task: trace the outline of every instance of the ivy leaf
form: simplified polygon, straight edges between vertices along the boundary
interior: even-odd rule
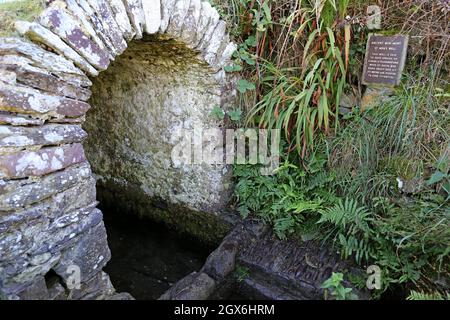
[[[439,171],[434,172],[430,178],[427,182],[428,185],[432,185],[439,182],[446,177],[446,174],[445,174],[438,170]]]
[[[240,93],[244,93],[249,90],[255,90],[256,88],[255,84],[252,83],[244,79],[240,79],[237,84],[237,88]]]
[[[228,113],[229,116],[231,120],[236,122],[240,121],[242,113],[242,111],[238,109],[234,109],[236,110],[233,110],[229,112]]]
[[[226,66],[225,65],[224,70],[227,72],[238,72],[242,70],[243,69],[242,66],[235,64],[232,65]]]
[[[224,119],[225,113],[220,107],[221,106],[214,106],[211,112],[211,115],[216,118],[222,120]]]

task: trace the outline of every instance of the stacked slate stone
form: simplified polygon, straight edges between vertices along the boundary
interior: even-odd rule
[[[22,37],[0,38],[0,296],[7,299],[85,299],[130,298],[126,295],[117,295],[107,275],[101,270],[111,258],[101,211],[97,209],[95,182],[81,142],[87,137],[81,126],[90,107],[87,102],[90,96],[91,77],[106,69],[115,58],[126,50],[128,41],[142,38],[144,34],[165,33],[183,41],[198,54],[215,72],[219,81],[226,82],[223,67],[227,64],[236,48],[225,31],[225,22],[221,21],[217,12],[206,0],[57,0],[50,3],[34,22],[17,21],[16,28]],[[78,269],[81,282],[76,281]]]

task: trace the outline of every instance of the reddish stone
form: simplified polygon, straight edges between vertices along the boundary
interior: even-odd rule
[[[67,167],[74,164],[82,162],[86,160],[83,148],[80,143],[76,143],[74,144],[55,147],[44,148],[37,151],[25,151],[4,155],[0,155],[0,178],[14,179],[19,178],[24,178],[30,176],[41,176]]]

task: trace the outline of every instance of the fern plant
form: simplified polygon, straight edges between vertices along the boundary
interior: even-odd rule
[[[238,202],[238,209],[244,218],[251,213],[261,218],[266,222],[272,225],[275,233],[281,240],[297,231],[300,235],[308,234],[307,238],[315,238],[314,234],[318,232],[317,224],[310,221],[317,221],[318,211],[336,202],[337,197],[329,186],[333,178],[332,175],[327,175],[324,169],[326,162],[322,156],[316,154],[305,167],[294,165],[287,157],[284,162],[275,172],[273,176],[261,176],[258,166],[242,165],[235,166],[233,172],[238,181],[235,188],[235,192]]]
[[[446,297],[444,297],[441,293],[437,292],[428,293],[416,291],[412,290],[407,298],[407,300],[450,300],[450,294],[447,293]]]
[[[339,244],[343,258],[347,258],[353,255],[359,264],[363,259],[368,260],[371,254],[372,249],[369,241],[370,237],[373,232],[370,225],[372,221],[371,213],[364,207],[360,207],[357,202],[353,199],[346,198],[345,201],[339,200],[339,202],[330,208],[319,210],[321,217],[317,223],[331,225],[332,227],[325,238],[334,237],[333,241]]]

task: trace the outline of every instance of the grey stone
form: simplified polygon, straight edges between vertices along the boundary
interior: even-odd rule
[[[110,0],[109,2],[115,18],[117,24],[123,34],[125,40],[130,41],[134,37],[135,33],[132,28],[130,21],[128,17],[127,11],[123,1],[121,0]]]
[[[339,114],[344,115],[350,112],[356,107],[360,104],[358,102],[358,98],[355,94],[351,93],[346,93],[341,96],[339,103]]]
[[[85,114],[90,107],[86,102],[76,100],[54,95],[46,94],[38,90],[23,86],[18,84],[14,85],[8,84],[0,81],[0,110],[21,113],[38,114],[42,117],[46,118],[59,116],[62,117],[78,117]]]
[[[33,179],[14,180],[6,181],[0,180],[0,211],[16,210],[43,200],[57,193],[61,192],[74,186],[91,176],[91,172],[89,164],[86,162],[81,164],[70,167],[64,170],[47,175],[41,179],[37,180]]]
[[[108,52],[102,49],[93,41],[89,37],[83,30],[79,22],[67,11],[63,7],[64,4],[59,1],[54,1],[52,5],[42,12],[39,18],[39,22],[57,35],[79,54],[85,58],[91,65],[100,70],[105,70],[109,64],[109,56]]]
[[[203,268],[203,271],[216,280],[222,279],[229,275],[235,268],[235,261],[238,250],[238,244],[236,243],[226,241],[222,243],[218,248],[209,255],[207,259]]]
[[[11,127],[3,125],[0,125],[0,152],[4,153],[6,151],[17,151],[25,147],[36,146],[43,146],[81,142],[86,138],[87,134],[79,125],[67,124],[50,124],[40,127]]]
[[[49,265],[49,261],[59,254],[59,251],[69,246],[78,240],[76,236],[80,234],[101,222],[102,218],[101,212],[94,208],[96,204],[95,199],[95,181],[80,184],[32,207],[21,210],[2,218],[0,222],[0,228],[4,230],[0,237],[0,251],[2,258],[0,266],[9,276],[3,279],[15,277],[29,266],[33,267],[45,264]],[[67,203],[75,196],[79,196],[79,201]],[[43,269],[46,273],[50,268],[49,266],[47,270]],[[51,265],[56,261],[52,260]]]
[[[135,38],[137,39],[141,39],[143,35],[145,26],[145,18],[144,13],[142,7],[142,1],[140,0],[123,0],[124,2],[125,7],[133,29],[135,34]]]
[[[8,236],[8,232],[13,233],[17,231],[21,232],[23,231],[30,236],[35,236],[28,230],[24,230],[28,226],[32,226],[36,224],[44,224],[47,231],[49,219],[54,220],[64,215],[81,208],[91,208],[97,204],[95,197],[95,181],[92,177],[88,179],[83,180],[67,189],[42,200],[40,202],[22,209],[11,211],[6,213],[2,212],[0,216],[0,228],[1,232],[0,239],[5,236]],[[34,246],[39,246],[39,243],[33,243]]]
[[[222,52],[222,49],[218,55],[217,54],[217,59],[216,64],[218,69],[222,68],[225,66],[230,64],[230,61],[233,54],[236,50],[237,49],[237,45],[232,42],[228,42]]]
[[[61,283],[57,282],[55,283],[53,283],[48,289],[48,300],[67,300],[67,294],[66,290]]]
[[[215,286],[215,281],[206,274],[204,273],[199,273],[188,286],[179,290],[173,295],[172,300],[206,300],[213,293]]]
[[[195,39],[191,42],[193,42],[192,47],[195,48],[198,46],[200,41],[202,40],[210,22],[211,18],[214,14],[214,12],[217,13],[212,7],[210,3],[206,1],[202,1],[201,4],[200,14],[200,18],[198,19],[197,26],[195,32]]]
[[[163,33],[165,32],[168,26],[169,22],[176,0],[160,0],[161,12],[160,32]]]
[[[6,124],[14,126],[33,125],[43,125],[44,123],[44,119],[37,118],[33,118],[29,115],[23,115],[15,113],[11,113],[4,111],[0,111],[0,124]]]
[[[12,279],[13,286],[17,284],[23,284],[21,283],[27,284],[34,281],[37,277],[44,276],[56,263],[60,258],[59,254],[55,254],[50,257],[49,261],[48,259],[45,263],[39,265],[35,265],[29,264],[15,276]],[[37,291],[43,291],[39,288],[33,288]]]
[[[13,84],[17,82],[23,85],[29,86],[49,93],[63,96],[83,101],[88,100],[91,94],[90,90],[79,86],[71,81],[70,76],[66,76],[64,80],[47,70],[33,66],[33,61],[21,56],[11,55],[0,56],[0,64],[2,68],[11,72],[14,74],[14,83],[10,82],[8,84]]]
[[[123,293],[118,293],[111,296],[108,300],[135,300],[129,293],[125,293],[125,292]]]
[[[109,50],[112,46],[111,42],[103,32],[103,26],[100,21],[95,14],[93,10],[85,0],[65,0],[68,9],[72,14],[75,17],[80,21],[82,25],[84,30],[95,43],[103,50]],[[113,50],[110,50],[110,59],[113,60],[115,55]]]
[[[0,53],[4,56],[19,56],[25,59],[30,66],[44,70],[64,81],[82,88],[90,87],[92,84],[91,80],[78,68],[74,66],[74,62],[65,58],[63,53],[57,54],[44,50],[39,46],[19,38],[0,38]]]
[[[145,21],[145,29],[146,33],[151,34],[158,32],[161,22],[161,9],[160,0],[146,0],[142,1],[142,8],[144,13]]]
[[[226,42],[226,39],[224,40],[225,35],[226,31],[226,23],[222,20],[220,20],[215,29],[213,33],[213,35],[209,41],[208,45],[205,48],[203,52],[203,56],[206,62],[210,64],[213,64],[217,56],[217,54],[224,41]]]
[[[80,289],[74,289],[69,291],[67,299],[72,300],[103,300],[108,298],[114,295],[114,288],[112,285],[108,275],[103,272],[97,272],[91,279],[82,282]]]
[[[382,20],[381,11],[380,7],[377,5],[369,5],[367,8],[367,16],[366,25],[369,30],[377,30],[381,29],[381,24]]]
[[[214,280],[204,273],[199,273],[193,272],[182,279],[175,284],[165,293],[158,300],[206,300],[213,292],[216,285]]]
[[[180,37],[184,42],[190,46],[194,46],[197,38],[198,37],[197,33],[197,29],[200,18],[202,4],[201,6],[201,0],[191,0],[189,9],[184,20],[184,24],[182,28],[180,33]]]
[[[17,77],[15,73],[11,71],[4,69],[0,69],[0,81],[10,85],[15,85],[17,81]],[[0,59],[2,58],[1,56]],[[2,66],[3,68],[3,65]]]
[[[30,285],[23,290],[17,294],[20,298],[22,300],[43,300],[48,298],[48,291],[47,289],[45,280],[43,276],[37,276]]]
[[[259,238],[249,237],[242,242],[237,261],[241,265],[249,269],[248,284],[257,291],[271,299],[291,299],[288,297],[296,297],[296,299],[323,299],[322,283],[331,276],[331,272],[344,272],[351,273],[356,275],[358,270],[354,268],[351,262],[343,260],[329,248],[314,241],[305,241],[300,243],[296,240],[283,241],[276,238],[271,231]],[[352,286],[346,282],[345,286]],[[364,294],[358,290],[358,294]]]
[[[179,37],[181,34],[184,23],[184,20],[189,10],[190,2],[189,0],[179,0],[175,2],[166,32],[172,36]]]
[[[51,251],[54,254],[71,246],[75,243],[79,242],[82,237],[88,230],[102,221],[102,214],[100,210],[93,208],[94,204],[91,206],[76,210],[64,216],[57,219],[58,221],[50,224],[45,239],[39,239],[41,245],[37,248],[36,253]],[[106,245],[105,250],[109,249]]]
[[[35,22],[18,21],[14,24],[19,33],[27,37],[31,40],[35,42],[44,44],[50,47],[57,52],[63,56],[70,60],[81,69],[85,71],[90,75],[94,76],[98,75],[98,71],[83,57],[76,51],[71,47],[66,44],[63,40],[52,32]]]
[[[216,10],[212,8],[208,11],[208,7],[205,7],[206,12],[209,12],[210,16],[210,18],[207,26],[203,32],[204,32],[203,36],[200,40],[198,44],[195,48],[199,50],[200,51],[202,51],[206,49],[210,43],[211,39],[215,36],[214,32],[220,20],[220,16]]]
[[[58,263],[54,268],[55,272],[62,277],[63,281],[67,281],[70,275],[67,271],[68,267],[74,265],[79,266],[81,273],[81,281],[85,282],[99,272],[106,264],[109,260],[111,256],[107,243],[106,236],[106,231],[103,222],[101,222],[80,235],[78,241],[72,246],[62,252],[61,257]]]
[[[119,55],[123,53],[127,47],[127,44],[123,37],[123,34],[114,18],[114,14],[106,0],[87,0],[90,5],[94,10],[97,16],[102,23],[103,27],[103,31],[109,39],[112,45],[112,49],[115,55]]]
[[[86,161],[82,145],[76,142],[75,144],[44,148],[37,151],[23,151],[5,155],[0,158],[0,178],[22,178],[30,176],[40,176],[65,168],[74,164],[80,163]]]
[[[298,295],[288,292],[282,288],[277,284],[272,284],[263,280],[258,281],[252,278],[245,278],[239,285],[239,291],[245,295],[253,298],[259,300],[307,300],[304,296]]]

